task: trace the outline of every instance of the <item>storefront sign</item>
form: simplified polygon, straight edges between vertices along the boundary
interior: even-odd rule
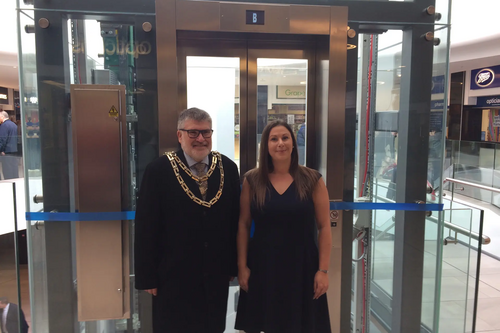
[[[434,111],[434,110],[438,111],[442,111],[444,107],[444,100],[432,100],[430,109]]]
[[[489,88],[495,88],[500,87],[500,66],[493,66],[488,68],[476,69],[471,71],[471,76],[470,89],[475,90]]]
[[[306,86],[277,86],[277,98],[280,99],[305,99],[306,97]]]
[[[489,96],[477,97],[477,101],[476,106],[485,108],[492,107],[500,107],[500,95],[496,96]]]

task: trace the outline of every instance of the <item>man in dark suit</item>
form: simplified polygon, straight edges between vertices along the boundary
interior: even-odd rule
[[[195,107],[184,111],[179,115],[177,136],[182,149],[162,156],[148,165],[145,171],[140,188],[137,205],[135,225],[135,287],[153,295],[153,329],[155,333],[222,333],[225,329],[229,281],[237,275],[236,240],[239,212],[240,181],[236,164],[224,155],[211,151],[212,121],[208,113]]]
[[[0,109],[0,161],[2,165],[3,174],[5,179],[9,179],[18,178],[18,159],[16,155],[17,151],[17,125],[9,119],[9,116],[7,112]]]
[[[19,309],[17,305],[13,303],[9,303],[8,299],[5,297],[0,297],[0,303],[1,325],[1,333],[27,333],[29,327],[25,319],[23,311]],[[19,313],[20,315],[20,321],[19,318]]]

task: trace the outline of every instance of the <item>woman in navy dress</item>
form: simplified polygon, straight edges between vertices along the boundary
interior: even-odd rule
[[[329,215],[329,196],[321,175],[316,171],[299,165],[296,140],[288,123],[278,120],[269,123],[263,131],[260,150],[259,167],[248,172],[245,176],[241,195],[238,237],[238,277],[241,289],[235,328],[250,333],[331,333],[326,293],[328,286],[328,270],[330,258],[331,238]],[[255,224],[255,233],[250,240],[250,228],[252,219]]]

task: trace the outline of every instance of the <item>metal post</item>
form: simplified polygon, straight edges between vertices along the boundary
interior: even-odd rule
[[[396,202],[413,203],[418,200],[426,201],[427,164],[428,158],[430,106],[430,96],[432,76],[433,43],[420,37],[429,31],[433,31],[433,25],[418,25],[403,31],[401,94],[398,127],[398,165],[396,185]],[[425,212],[396,211],[396,217],[394,253],[393,291],[392,314],[392,332],[420,332],[421,321],[422,291],[425,235]]]

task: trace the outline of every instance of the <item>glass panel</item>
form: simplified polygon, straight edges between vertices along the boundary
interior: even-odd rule
[[[495,168],[496,150],[497,144],[484,142],[456,141],[453,146],[455,149],[451,152],[454,157],[453,178],[463,180],[474,183],[488,186],[492,186],[496,175]],[[474,198],[486,202],[491,202],[492,198],[491,192],[473,187],[455,184],[452,188],[454,189],[454,195],[462,195]]]
[[[440,313],[439,324],[440,332],[471,332],[473,329],[474,301],[478,295],[478,290],[476,284],[479,277],[477,273],[479,262],[478,249],[482,248],[479,240],[483,237],[479,230],[482,223],[481,210],[466,205],[455,201],[444,200],[445,207],[444,216],[445,227],[443,236],[444,244],[442,259],[442,281],[440,289]],[[481,303],[481,297],[477,300]]]
[[[439,203],[442,199],[440,193],[443,191],[435,192],[437,188],[441,189],[442,185],[443,163],[445,149],[446,115],[448,100],[448,91],[447,87],[449,52],[449,26],[437,26],[433,36],[440,41],[434,46],[430,114],[429,139],[427,174],[427,186],[433,189],[425,200],[430,203]],[[443,252],[443,227],[444,213],[433,212],[433,216],[426,218],[425,235],[424,272],[421,324],[436,332],[440,324],[439,316],[441,304],[441,288],[443,276],[441,276]],[[446,313],[447,309],[443,309],[442,314]]]
[[[20,88],[20,103],[22,118],[22,139],[24,172],[26,184],[20,184],[16,187],[16,191],[22,192],[25,197],[32,198],[36,195],[43,195],[42,180],[40,135],[39,124],[37,74],[35,47],[35,34],[30,34],[25,31],[25,26],[34,24],[33,11],[18,11],[18,41],[20,74],[19,78]],[[21,291],[23,307],[30,327],[36,326],[41,331],[47,331],[47,296],[46,277],[47,267],[44,252],[45,248],[43,241],[33,242],[33,237],[41,236],[41,229],[37,235],[33,235],[34,226],[25,224],[27,236],[27,246],[30,250],[28,266],[31,283],[29,283],[29,292]],[[37,212],[43,209],[43,205],[30,200],[17,200],[19,204],[18,211],[24,215],[25,211]],[[21,277],[22,285],[27,287],[28,269],[21,268]],[[18,222],[26,221],[23,216]],[[30,277],[36,276],[35,281]],[[31,312],[30,309],[38,309]]]
[[[73,82],[84,84],[117,84],[124,85],[126,90],[127,137],[130,177],[130,190],[132,205],[135,198],[135,184],[137,152],[135,148],[137,125],[138,94],[151,94],[151,99],[155,98],[156,91],[149,90],[148,75],[137,78],[137,59],[152,52],[151,41],[136,41],[133,25],[101,22],[93,20],[67,20],[68,37],[68,67],[58,68],[52,64],[41,64],[68,75],[72,79],[62,83],[68,85]],[[26,179],[29,183],[26,194],[28,207],[22,207],[22,211],[37,212],[43,210],[43,205],[34,203],[32,199],[35,195],[43,195],[42,182],[40,133],[36,60],[35,55],[35,35],[26,33],[24,27],[29,24],[34,24],[32,11],[24,12],[19,10],[19,49],[21,69],[20,73],[21,103],[23,118],[25,152],[24,156]],[[60,267],[67,268],[68,279],[74,280],[76,275],[76,263],[73,243],[61,238],[61,243],[46,231],[53,226],[38,227],[33,220],[32,225],[28,227],[28,239],[30,250],[30,293],[33,312],[32,314],[33,332],[49,332],[49,299],[61,297],[62,303],[67,305],[72,298],[66,294],[62,296],[53,291],[48,296],[48,286],[55,284],[48,280],[47,264],[55,262],[56,269],[66,275]],[[131,288],[130,293],[131,314],[130,319],[83,322],[77,323],[81,331],[97,330],[128,331],[138,330],[141,326],[138,315],[139,299],[137,290]],[[67,246],[67,250],[73,257],[72,261],[65,262],[59,258],[54,259],[54,250],[46,248],[46,242],[51,241],[55,247]],[[66,132],[67,120],[60,123],[52,123],[50,117],[45,117],[45,129],[52,126]],[[150,118],[155,110],[142,108],[144,119]],[[62,177],[72,173],[72,162],[61,166],[68,169]],[[49,144],[45,145],[45,149],[50,148],[57,144],[48,139]],[[150,140],[143,140],[153,147],[155,139],[150,136]],[[66,324],[76,318],[72,316],[63,320]],[[46,182],[46,192],[50,193],[51,184]],[[63,101],[56,101],[64,106],[66,102],[66,96]],[[132,271],[130,285],[134,285]],[[70,304],[73,310],[77,308],[76,304]],[[53,203],[65,207],[65,203]],[[134,230],[130,224],[131,236]],[[54,102],[59,97],[55,93]],[[74,233],[74,222],[71,227]],[[66,147],[65,142],[60,145]]]
[[[372,121],[375,125],[374,141],[373,145],[374,149],[374,160],[373,171],[380,184],[386,184],[387,189],[386,193],[379,192],[378,195],[383,196],[391,200],[395,200],[396,195],[394,186],[396,177],[398,140],[397,135],[401,77],[401,73],[402,31],[396,30],[392,30],[378,37],[378,44],[376,69],[373,80],[376,85],[375,112],[375,117]]]
[[[240,155],[240,145],[239,141],[240,125],[240,58],[236,57],[211,57],[189,56],[186,59],[187,73],[187,108],[196,107],[206,110],[211,116],[213,123],[212,149],[218,151],[232,159],[239,167]]]
[[[263,130],[267,123],[276,119],[280,119],[287,122],[292,128],[297,139],[297,147],[299,158],[299,164],[305,165],[306,151],[306,125],[307,103],[307,77],[308,61],[305,59],[291,59],[257,58],[257,65],[257,162],[258,164],[259,149]]]
[[[495,162],[493,174],[493,187],[498,188],[500,188],[500,145],[496,145],[495,150]],[[492,196],[492,204],[498,207],[500,207],[500,193],[493,193]]]
[[[370,308],[367,314],[370,319],[370,332],[390,332],[392,323],[393,276],[394,270],[395,230],[395,211],[377,210],[373,211],[372,230],[371,264],[370,271],[371,278],[370,289],[370,300],[364,300],[370,304]]]

